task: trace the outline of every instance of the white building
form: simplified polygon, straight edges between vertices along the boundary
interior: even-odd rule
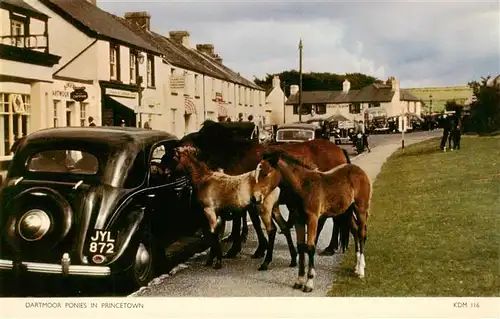
[[[51,46],[49,27],[50,20],[48,16],[27,3],[20,0],[0,0],[0,32],[1,36],[0,51],[0,165],[11,158],[10,149],[15,140],[24,136],[36,130],[46,127],[46,123],[50,115],[47,108],[51,105],[52,89],[52,74],[53,66],[59,62],[61,57],[57,55]]]
[[[399,80],[394,77],[390,77],[385,84],[371,84],[359,90],[350,90],[350,82],[346,79],[343,83],[343,91],[302,91],[302,121],[312,118],[327,118],[333,115],[339,114],[350,120],[355,121],[364,120],[365,115],[369,109],[373,108],[382,109],[387,117],[399,116],[403,113],[411,113],[421,117],[421,109],[422,101],[410,93],[406,90],[400,88]],[[298,109],[298,92],[299,88],[297,84],[291,86],[290,96],[286,102],[286,122],[294,122],[299,120]]]

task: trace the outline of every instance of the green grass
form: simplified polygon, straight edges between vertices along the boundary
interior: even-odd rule
[[[461,150],[447,153],[438,150],[439,140],[434,139],[406,147],[404,154],[400,151],[393,154],[384,165],[374,184],[371,210],[368,221],[367,245],[365,251],[366,266],[364,279],[355,278],[351,273],[355,263],[354,246],[352,242],[343,260],[340,271],[328,295],[338,296],[500,296],[500,137],[482,137],[464,136]]]

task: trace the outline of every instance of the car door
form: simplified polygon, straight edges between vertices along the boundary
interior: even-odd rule
[[[193,193],[191,184],[187,176],[175,172],[173,166],[168,164],[171,156],[173,160],[173,149],[175,142],[169,141],[166,141],[155,144],[152,148],[149,160],[150,166],[150,170],[148,178],[148,186],[151,190],[148,195],[150,204],[153,211],[155,228],[159,230],[168,242],[173,242],[182,237],[194,235],[200,227],[200,220],[199,216],[200,212],[195,212],[192,202]]]

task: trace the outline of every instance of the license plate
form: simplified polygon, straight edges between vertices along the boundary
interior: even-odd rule
[[[115,251],[115,245],[116,233],[111,231],[101,230],[95,230],[90,238],[90,242],[88,247],[88,251],[92,254],[113,254]]]

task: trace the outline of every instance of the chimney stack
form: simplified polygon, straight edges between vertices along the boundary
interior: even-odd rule
[[[196,48],[198,51],[208,55],[211,57],[215,56],[214,55],[214,45],[212,44],[198,44],[197,43]]]
[[[144,11],[140,11],[142,12],[126,12],[124,16],[126,20],[133,24],[135,24],[144,29],[148,31],[150,31],[150,21],[151,17],[149,13]]]
[[[399,80],[398,80],[394,77],[393,76],[389,78],[388,83],[390,80],[390,84],[393,92],[394,90],[395,92],[400,90],[400,85]]]
[[[278,87],[280,87],[280,79],[278,75],[275,75],[273,78],[272,82],[272,86],[273,88]]]
[[[184,46],[188,48],[190,47],[189,42],[190,33],[187,31],[170,31],[169,33],[169,37],[175,42]]]
[[[343,83],[343,93],[346,94],[349,92],[350,88],[350,83],[346,78]]]
[[[294,95],[298,93],[299,89],[299,86],[297,85],[291,85],[290,88],[290,95]]]

